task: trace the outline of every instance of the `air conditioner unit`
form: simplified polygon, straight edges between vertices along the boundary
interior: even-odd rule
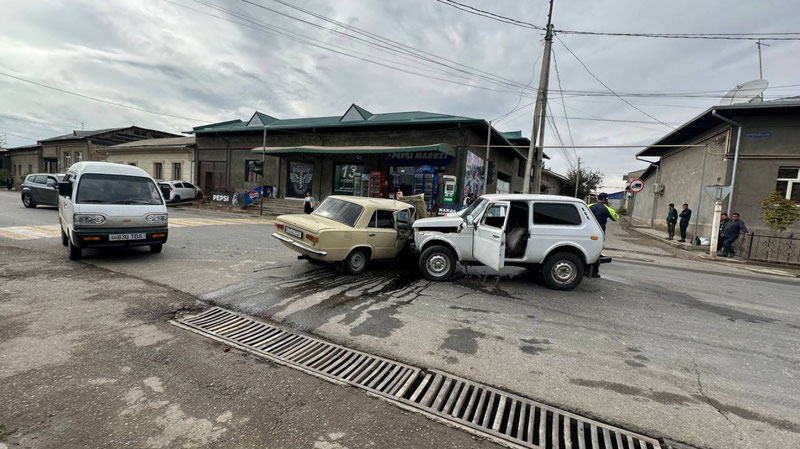
[[[662,184],[657,184],[659,183],[655,184],[654,185],[654,193],[659,194],[663,194],[664,192],[664,185]]]

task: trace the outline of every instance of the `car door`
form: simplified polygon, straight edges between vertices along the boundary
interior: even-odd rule
[[[38,175],[33,179],[32,190],[32,197],[35,203],[39,204],[43,204],[47,203],[46,189],[47,179],[47,175]]]
[[[395,219],[395,228],[397,232],[397,236],[395,246],[394,256],[396,256],[405,248],[409,241],[413,239],[413,233],[411,225],[412,225],[415,218],[415,209],[413,208],[397,211],[394,213]]]
[[[58,205],[58,182],[56,177],[46,176],[46,183],[41,192],[42,202],[49,205]]]
[[[398,234],[394,224],[394,215],[393,211],[387,210],[375,210],[369,224],[367,230],[368,241],[373,249],[373,259],[389,259],[395,257],[395,251]]]
[[[184,181],[183,185],[186,190],[186,199],[192,199],[190,200],[196,199],[197,194],[197,190],[195,186],[192,184]]]
[[[493,202],[488,205],[473,234],[473,255],[476,260],[493,269],[499,271],[504,265],[505,241],[505,231],[509,214],[510,202],[504,201],[502,202]]]

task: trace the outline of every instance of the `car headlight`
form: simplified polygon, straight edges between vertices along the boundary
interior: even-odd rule
[[[166,223],[168,218],[167,214],[151,214],[146,217],[146,221],[149,223]]]
[[[98,214],[75,214],[73,217],[73,223],[77,225],[99,225],[105,223],[106,217],[102,215]]]

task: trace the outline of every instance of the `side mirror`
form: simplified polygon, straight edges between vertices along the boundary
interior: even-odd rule
[[[72,195],[72,188],[73,186],[71,182],[59,182],[58,187],[59,195],[62,196],[71,197]]]
[[[468,226],[472,226],[475,224],[472,216],[470,215],[466,215],[465,217],[465,221],[467,225]]]

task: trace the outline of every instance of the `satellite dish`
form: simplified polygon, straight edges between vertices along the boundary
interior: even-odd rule
[[[756,100],[763,92],[768,87],[768,80],[752,80],[737,86],[725,95],[722,98],[720,105],[729,105],[752,102]]]

